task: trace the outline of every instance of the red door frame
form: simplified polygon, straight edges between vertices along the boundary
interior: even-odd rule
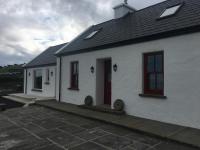
[[[104,104],[109,105],[111,105],[111,93],[112,89],[111,91],[112,87],[112,64],[111,59],[108,59],[104,61]]]

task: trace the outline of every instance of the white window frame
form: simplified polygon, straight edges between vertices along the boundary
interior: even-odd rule
[[[42,69],[34,69],[33,72],[33,89],[40,90],[42,90],[43,88],[43,82],[42,80],[41,83],[41,89],[40,88],[36,88],[35,83],[36,73],[37,71],[41,71],[41,76],[43,81],[43,72]]]
[[[46,83],[50,83],[50,69],[48,67],[46,70]]]

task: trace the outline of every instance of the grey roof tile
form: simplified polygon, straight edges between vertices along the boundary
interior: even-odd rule
[[[37,67],[41,66],[52,65],[56,65],[56,58],[55,53],[61,48],[67,44],[68,43],[63,43],[65,44],[62,44],[50,47],[43,52],[27,64],[26,63],[25,68]]]

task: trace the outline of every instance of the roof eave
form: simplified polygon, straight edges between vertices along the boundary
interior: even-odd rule
[[[44,64],[40,65],[26,66],[23,67],[24,69],[37,68],[51,66],[56,66],[58,64],[56,63],[51,63],[49,64]]]

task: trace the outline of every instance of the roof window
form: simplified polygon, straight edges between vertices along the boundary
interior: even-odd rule
[[[182,5],[183,4],[178,4],[180,5],[173,6],[168,8],[161,14],[159,18],[162,18],[170,16],[176,14],[176,13],[180,8]]]
[[[86,37],[85,38],[85,39],[89,39],[95,36],[99,31],[100,30],[95,30],[97,31],[93,31]]]

